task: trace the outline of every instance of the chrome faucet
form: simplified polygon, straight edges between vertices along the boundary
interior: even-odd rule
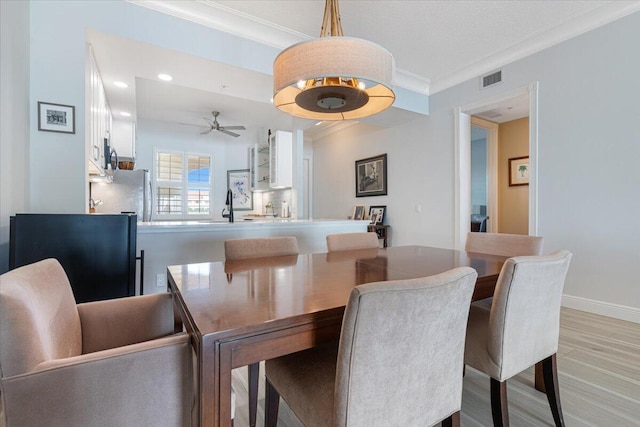
[[[234,223],[233,204],[233,196],[231,191],[230,188],[227,192],[226,200],[225,205],[226,203],[226,207],[222,210],[222,217],[224,218],[228,218],[230,223]],[[227,210],[227,212],[225,215],[225,210]]]

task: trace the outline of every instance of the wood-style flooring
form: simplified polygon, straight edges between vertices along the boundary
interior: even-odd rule
[[[619,427],[640,426],[640,325],[570,309],[562,308],[558,359],[561,400],[566,426],[614,426]],[[509,380],[508,386],[509,410],[511,426],[554,426],[546,396],[533,388],[533,368]],[[489,396],[489,378],[471,368],[467,368],[464,383],[461,424],[465,426],[492,426]],[[248,427],[247,379],[247,368],[239,368],[233,372],[233,385],[237,397],[234,427]],[[289,409],[285,402],[281,401],[278,427],[298,427],[303,425]],[[264,420],[264,367],[261,366],[260,392],[258,412],[258,425],[262,427]]]

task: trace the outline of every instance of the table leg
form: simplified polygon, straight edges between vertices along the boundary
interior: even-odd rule
[[[231,385],[232,381],[232,356],[231,347],[223,344],[219,348],[219,359],[220,364],[218,372],[219,374],[219,387],[217,401],[219,403],[218,407],[219,421],[218,425],[221,427],[231,427],[231,408],[232,398],[231,400],[232,389]]]

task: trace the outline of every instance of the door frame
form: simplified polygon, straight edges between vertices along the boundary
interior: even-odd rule
[[[486,169],[488,178],[487,181],[487,212],[488,216],[487,225],[487,232],[497,232],[498,228],[498,161],[498,132],[499,124],[473,116],[470,117],[471,125],[483,128],[487,134],[486,142],[487,144],[487,152]]]
[[[489,110],[510,99],[525,94],[529,94],[529,210],[528,227],[529,235],[538,236],[538,108],[539,82],[535,81],[523,87],[472,103],[454,108],[455,136],[455,182],[454,243],[454,248],[459,249],[464,248],[467,234],[470,230],[470,116]]]

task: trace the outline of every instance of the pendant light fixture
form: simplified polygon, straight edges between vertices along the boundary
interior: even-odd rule
[[[361,118],[372,115],[384,110],[393,104],[395,97],[392,87],[392,83],[395,66],[392,54],[376,44],[366,40],[343,36],[337,0],[326,0],[323,20],[320,38],[296,44],[282,51],[274,60],[274,92],[273,103],[280,110],[296,117],[321,120],[345,120]]]

